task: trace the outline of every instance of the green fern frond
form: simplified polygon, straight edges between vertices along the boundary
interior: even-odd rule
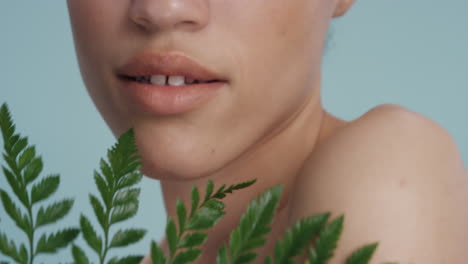
[[[15,243],[15,242],[9,239],[5,233],[4,235],[1,231],[0,234],[0,252],[6,256],[9,257],[18,263],[24,264],[28,263],[28,256],[25,245],[23,244],[18,248]]]
[[[333,253],[337,246],[337,243],[341,235],[343,227],[344,216],[340,216],[329,224],[321,231],[318,239],[316,242],[315,247],[311,248],[309,252],[309,258],[310,264],[325,264],[333,257]]]
[[[140,188],[134,188],[142,180],[142,175],[139,171],[141,167],[140,159],[137,155],[137,149],[135,144],[133,130],[132,129],[120,136],[116,144],[109,149],[107,153],[107,161],[101,158],[100,165],[100,171],[94,171],[94,179],[101,199],[93,195],[89,194],[89,199],[96,217],[101,228],[101,232],[96,232],[87,216],[82,215],[80,219],[80,224],[85,242],[99,256],[99,263],[104,264],[106,260],[109,250],[116,248],[128,246],[141,241],[146,234],[146,230],[140,229],[119,229],[111,238],[110,233],[111,228],[118,223],[128,220],[137,214],[139,203]],[[138,263],[143,259],[143,256],[128,256],[123,258],[113,257],[107,264]],[[89,259],[81,248],[75,245],[71,252],[76,263],[90,263]]]
[[[255,259],[257,255],[253,250],[259,248],[265,244],[265,237],[271,230],[270,226],[275,214],[278,203],[282,190],[282,186],[275,186],[259,196],[259,198],[251,202],[247,208],[246,212],[241,216],[240,225],[231,232],[228,247],[224,245],[218,250],[218,256],[217,258],[218,264],[223,264],[227,263],[234,264],[249,263]]]
[[[57,222],[66,216],[71,210],[75,201],[71,199],[66,199],[39,208],[36,215],[33,215],[34,208],[40,203],[50,198],[58,189],[60,182],[59,176],[48,176],[37,181],[43,169],[42,158],[36,154],[35,146],[29,145],[28,139],[16,133],[14,123],[7,105],[3,104],[0,108],[0,130],[2,134],[4,146],[3,156],[6,166],[2,166],[2,170],[13,193],[19,201],[21,206],[14,201],[5,190],[0,188],[0,197],[4,208],[8,215],[14,222],[27,236],[29,248],[22,244],[19,248],[3,234],[0,235],[0,252],[19,263],[32,264],[36,256],[42,254],[54,253],[70,244],[78,235],[79,229],[75,228],[67,229],[51,234],[43,234],[35,244],[36,232],[40,227]]]
[[[284,236],[284,238],[276,243],[275,251],[274,256],[274,264],[291,264],[296,263],[292,260],[296,257],[304,253],[305,249],[313,242],[315,241],[317,235],[321,231],[328,220],[330,213],[321,214],[312,216],[296,221],[293,227],[287,230]]]
[[[207,232],[202,232],[212,227],[225,215],[225,204],[220,200],[237,190],[243,189],[255,183],[256,180],[249,181],[240,184],[230,185],[227,189],[225,185],[220,186],[214,194],[214,184],[212,180],[209,180],[206,187],[206,192],[200,205],[200,194],[198,189],[194,184],[191,191],[191,205],[190,214],[184,203],[180,200],[176,200],[177,224],[173,219],[168,218],[166,229],[166,237],[169,249],[169,255],[167,261],[170,264],[182,264],[192,262],[199,258],[202,252],[199,248],[207,240]],[[166,258],[161,248],[153,240],[151,253],[153,264],[166,264]]]
[[[354,252],[352,254],[347,260],[346,264],[368,264],[378,245],[378,243],[373,243],[364,246],[360,248]]]

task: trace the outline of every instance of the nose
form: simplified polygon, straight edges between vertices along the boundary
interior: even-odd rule
[[[136,24],[147,31],[166,31],[175,30],[196,31],[205,27],[209,21],[210,11],[208,0],[131,0],[130,13],[130,19]]]

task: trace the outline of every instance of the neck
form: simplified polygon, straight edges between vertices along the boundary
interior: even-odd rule
[[[205,187],[208,179],[213,180],[216,188],[223,184],[229,185],[257,179],[255,184],[223,199],[226,206],[226,214],[213,228],[208,231],[208,239],[203,248],[204,254],[198,263],[214,263],[217,248],[228,239],[230,233],[239,223],[240,217],[244,212],[248,204],[267,189],[279,184],[283,184],[283,191],[272,228],[272,232],[266,237],[269,242],[264,248],[266,252],[270,252],[274,245],[275,239],[268,239],[269,238],[281,236],[288,225],[289,210],[288,201],[294,185],[295,178],[300,173],[304,162],[313,150],[322,129],[322,123],[326,114],[321,105],[319,96],[312,99],[299,111],[279,129],[256,144],[241,156],[220,170],[208,176],[191,181],[179,182],[163,180],[161,184],[167,215],[176,220],[175,204],[177,199],[181,199],[186,205],[190,205],[190,191],[193,184],[197,186],[202,197],[205,192]],[[167,253],[167,245],[163,239],[161,246]]]

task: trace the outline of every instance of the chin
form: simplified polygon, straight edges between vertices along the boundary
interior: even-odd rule
[[[181,166],[174,168],[163,168],[155,166],[155,164],[151,164],[145,163],[141,171],[145,176],[154,179],[164,181],[191,181],[203,178],[204,176],[209,175],[204,169],[200,169],[196,170],[189,167]]]
[[[142,163],[143,162],[142,173],[148,177],[160,180],[183,181],[194,180],[209,176],[213,173],[227,164],[230,160],[224,148],[222,152],[226,156],[221,156],[216,149],[206,146],[213,145],[217,146],[212,141],[211,144],[201,143],[202,141],[191,138],[183,137],[161,137],[135,130],[135,137]],[[157,138],[161,140],[154,140]]]
[[[193,159],[193,157],[183,157],[179,156],[173,159],[169,156],[163,157],[159,156],[159,154],[155,155],[146,152],[141,154],[141,157],[143,165],[141,172],[146,176],[157,180],[180,181],[188,181],[200,179],[208,176],[224,165],[208,158],[207,158],[205,162],[200,162],[199,159]]]

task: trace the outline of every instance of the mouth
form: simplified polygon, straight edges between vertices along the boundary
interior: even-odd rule
[[[221,74],[179,52],[159,53],[144,52],[131,59],[125,64],[116,69],[116,74],[121,81],[120,86],[124,95],[123,97],[135,111],[148,113],[156,115],[165,115],[180,114],[194,110],[206,103],[216,96],[220,90],[226,87],[230,83]]]
[[[144,84],[150,84],[158,86],[180,86],[198,84],[204,84],[216,82],[228,82],[220,74],[215,72],[192,59],[182,54],[175,52],[165,54],[145,52],[140,54],[133,58],[124,65],[117,69],[117,73],[120,78]]]
[[[180,75],[172,75],[174,76],[166,75],[156,75],[134,76],[127,76],[123,75],[120,77],[127,80],[144,84],[156,85],[161,86],[184,86],[189,85],[202,84],[218,82],[223,82],[220,80],[215,80],[217,79],[209,80],[201,80],[188,77]]]

